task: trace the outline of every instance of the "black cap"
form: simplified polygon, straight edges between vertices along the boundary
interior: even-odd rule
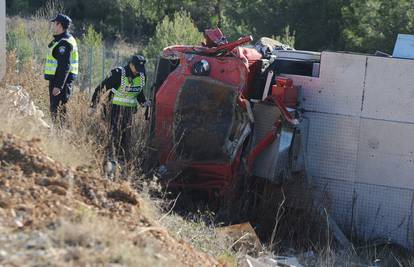
[[[139,69],[144,66],[144,65],[146,62],[146,60],[144,56],[140,55],[136,55],[134,56],[133,56],[130,62],[138,69]]]
[[[59,13],[55,18],[50,21],[53,22],[58,22],[62,24],[62,25],[65,29],[69,28],[70,25],[72,21],[68,16],[61,13]]]

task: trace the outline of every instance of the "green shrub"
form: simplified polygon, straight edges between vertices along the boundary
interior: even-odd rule
[[[7,51],[11,51],[16,50],[16,55],[18,60],[23,63],[30,59],[33,55],[33,49],[24,24],[23,22],[19,20],[15,23],[9,25],[9,29],[7,33]]]
[[[284,33],[283,31],[282,35],[276,36],[272,36],[273,39],[277,40],[282,43],[288,45],[293,48],[294,48],[295,44],[295,31],[292,32],[291,33],[289,25],[284,28]]]
[[[97,32],[92,25],[89,25],[86,31],[78,42],[79,50],[79,60],[80,66],[79,73],[80,75],[79,80],[81,84],[81,87],[94,87],[99,82],[102,77],[103,48],[103,41],[102,34]]]
[[[95,48],[101,48],[103,44],[102,38],[102,34],[95,31],[94,27],[91,25],[90,24],[87,28],[87,29],[81,40],[81,43],[90,47]]]
[[[156,58],[165,47],[176,44],[185,44],[187,45],[200,44],[203,39],[203,35],[199,32],[197,28],[194,24],[190,16],[190,14],[185,11],[179,11],[173,14],[173,18],[168,17],[170,16],[165,16],[163,20],[157,25],[155,34],[153,38],[151,38],[148,45],[144,51],[146,58]]]

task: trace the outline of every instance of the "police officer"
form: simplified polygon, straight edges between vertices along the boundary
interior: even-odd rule
[[[54,40],[48,45],[49,49],[46,58],[45,70],[44,71],[45,79],[49,81],[50,111],[52,116],[52,120],[56,122],[58,113],[60,114],[59,119],[62,124],[66,113],[66,109],[65,105],[68,101],[72,93],[72,85],[78,74],[78,49],[76,40],[68,31],[71,24],[71,19],[67,16],[63,14],[59,14],[50,22],[54,22]]]
[[[107,76],[95,90],[92,99],[92,108],[96,108],[96,106],[104,89],[109,93],[110,123],[111,138],[108,151],[107,172],[110,172],[111,166],[108,167],[108,164],[115,165],[117,161],[122,162],[130,160],[130,149],[129,151],[132,123],[132,115],[137,112],[138,105],[145,107],[150,106],[151,102],[146,100],[143,90],[146,82],[145,59],[142,55],[134,56],[126,66],[113,69],[108,77]]]

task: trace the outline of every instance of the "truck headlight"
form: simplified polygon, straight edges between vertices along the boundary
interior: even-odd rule
[[[203,59],[197,62],[193,65],[192,72],[193,75],[206,76],[208,76],[210,72],[210,66],[208,62],[208,61]]]

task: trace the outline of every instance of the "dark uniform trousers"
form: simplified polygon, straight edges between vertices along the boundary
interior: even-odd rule
[[[55,97],[52,93],[53,89],[53,81],[49,81],[49,89],[50,105],[50,109],[52,120],[54,123],[59,122],[63,125],[64,121],[65,121],[66,109],[66,104],[71,96],[72,92],[73,85],[71,81],[66,82],[63,87],[60,94],[56,96]]]
[[[111,133],[111,139],[109,145],[109,157],[112,161],[116,157],[118,161],[124,162],[130,160],[131,158],[130,144],[132,128],[132,117],[136,110],[136,108],[125,107],[117,105],[111,105],[110,129]]]

